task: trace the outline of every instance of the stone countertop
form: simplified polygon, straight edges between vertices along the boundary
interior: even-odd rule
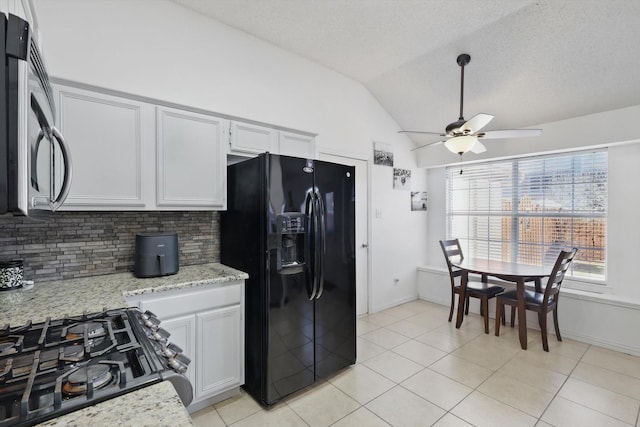
[[[75,411],[37,425],[39,427],[85,427],[108,426],[147,427],[174,427],[193,426],[191,419],[170,382],[165,381],[154,385],[140,389],[86,408]]]
[[[137,278],[130,272],[65,280],[36,283],[33,287],[0,292],[0,327],[8,323],[12,326],[19,326],[30,320],[34,323],[44,322],[48,316],[54,320],[69,315],[79,315],[86,311],[90,313],[127,306],[125,297],[216,284],[221,286],[235,281],[248,279],[248,274],[220,264],[209,264],[181,267],[178,274],[153,278]]]
[[[181,267],[178,274],[154,278],[136,278],[132,272],[48,282],[20,289],[0,292],[0,327],[9,324],[13,327],[22,325],[30,320],[34,323],[44,322],[48,316],[54,320],[68,315],[72,316],[81,314],[85,311],[89,313],[125,307],[127,296],[149,294],[172,290],[192,288],[207,285],[224,285],[248,278],[248,274],[220,264],[214,263],[201,265]],[[193,426],[191,419],[170,382],[162,382],[41,423],[40,426],[84,426],[107,425],[140,426]]]

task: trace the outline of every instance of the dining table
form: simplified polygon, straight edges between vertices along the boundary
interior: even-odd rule
[[[553,267],[541,265],[531,265],[512,262],[472,258],[460,260],[458,263],[453,262],[452,265],[461,270],[461,277],[459,301],[465,301],[466,295],[466,289],[470,273],[499,278],[499,279],[516,284],[518,304],[517,308],[518,316],[518,320],[519,338],[522,349],[527,350],[527,337],[526,316],[524,295],[525,287],[525,282],[535,282],[535,287],[538,292],[541,290],[541,282],[543,278],[550,276]],[[460,328],[462,324],[464,316],[464,304],[459,303],[457,311],[456,328]]]

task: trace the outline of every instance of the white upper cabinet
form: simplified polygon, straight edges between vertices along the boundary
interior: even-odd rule
[[[236,121],[232,121],[230,125],[229,145],[230,150],[229,154],[242,157],[249,157],[266,152],[304,158],[315,158],[315,137],[304,134],[286,131],[279,131],[275,129]]]
[[[226,152],[221,145],[223,121],[215,117],[166,107],[157,107],[157,203],[158,207],[183,208],[224,208],[226,204]]]
[[[253,155],[265,152],[277,153],[278,132],[274,129],[235,121],[230,122],[230,149],[232,153],[240,155]]]
[[[54,85],[58,115],[57,123],[70,147],[73,169],[73,177],[69,195],[61,210],[221,210],[226,208],[226,157],[227,149],[222,137],[228,121],[214,116],[157,105],[130,97],[111,95],[102,92],[62,85]]]
[[[143,158],[153,158],[153,147],[154,129],[152,125],[153,115],[153,108],[147,104],[127,99],[75,88],[55,85],[54,90],[58,106],[58,125],[70,147],[73,169],[73,178],[69,195],[62,209],[80,209],[91,207],[108,209],[115,208],[145,208],[151,200],[145,200],[145,196],[152,196],[152,193],[145,195],[144,168],[153,165],[143,162]]]
[[[280,131],[279,134],[279,150],[280,154],[296,157],[307,158],[311,159],[315,158],[315,137],[290,132]]]

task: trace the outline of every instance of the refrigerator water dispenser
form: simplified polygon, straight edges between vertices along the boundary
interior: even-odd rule
[[[281,274],[296,274],[302,272],[305,264],[304,256],[305,232],[305,226],[306,214],[294,212],[279,214],[276,219],[278,239],[277,254],[277,271]]]

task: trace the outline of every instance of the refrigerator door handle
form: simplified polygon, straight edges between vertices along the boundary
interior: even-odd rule
[[[316,299],[320,298],[324,289],[324,262],[326,246],[326,241],[325,214],[324,203],[320,193],[317,189],[315,192],[315,196],[317,203],[317,213],[319,222],[320,232],[319,234],[320,240],[319,244],[320,248],[319,253],[320,253],[318,265],[318,286],[319,288],[316,297]]]
[[[307,221],[305,244],[305,258],[308,264],[307,270],[308,274],[305,274],[308,297],[310,301],[314,299],[316,294],[315,263],[311,261],[311,248],[314,247],[314,257],[315,255],[315,231],[316,225],[314,208],[316,207],[312,193],[308,193],[305,202],[305,213]]]

